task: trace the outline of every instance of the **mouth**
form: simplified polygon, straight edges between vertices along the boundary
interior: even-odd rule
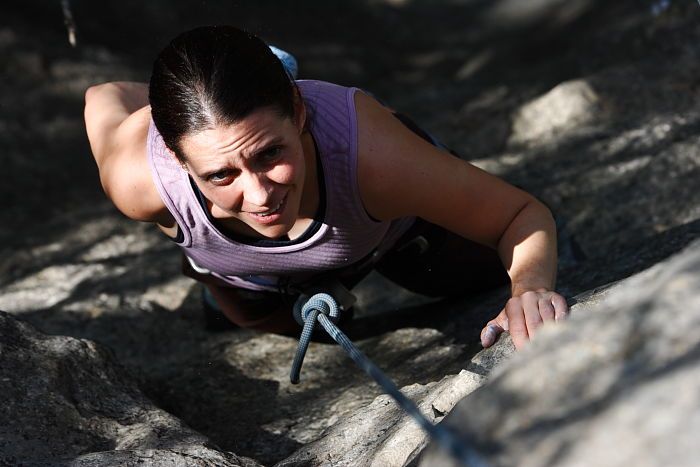
[[[287,195],[277,204],[277,205],[270,209],[265,211],[255,212],[247,212],[248,215],[253,218],[256,222],[265,224],[272,223],[279,219],[286,205]]]

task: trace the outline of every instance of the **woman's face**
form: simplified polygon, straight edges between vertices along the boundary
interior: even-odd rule
[[[262,107],[238,122],[227,126],[220,126],[185,137],[181,140],[181,147],[187,160],[185,166],[204,196],[209,200],[213,217],[227,221],[242,233],[254,236],[258,234],[268,238],[278,238],[288,233],[297,220],[305,181],[305,158],[300,136],[304,123],[303,111],[293,120],[288,117],[281,117],[276,110]]]

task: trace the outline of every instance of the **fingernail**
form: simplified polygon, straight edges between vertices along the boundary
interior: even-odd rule
[[[481,340],[482,346],[485,347],[492,345],[493,341],[494,341],[496,332],[494,327],[492,325],[488,325],[482,335]]]

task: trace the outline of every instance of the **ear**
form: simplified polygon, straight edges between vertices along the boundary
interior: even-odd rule
[[[306,122],[306,109],[304,101],[300,94],[299,90],[295,86],[294,93],[294,122],[300,134],[304,131]]]
[[[189,172],[188,168],[186,163],[181,161],[177,156],[174,151],[172,151],[169,147],[165,146],[166,151],[185,171]]]

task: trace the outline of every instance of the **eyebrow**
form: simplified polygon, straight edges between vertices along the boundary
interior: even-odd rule
[[[247,156],[248,157],[255,157],[264,152],[272,148],[281,144],[285,139],[281,136],[277,136],[271,140],[266,142]],[[212,175],[217,173],[229,169],[226,167],[218,167],[220,168],[211,169],[206,171],[199,177],[204,180],[207,180]]]
[[[251,157],[254,157],[267,150],[282,143],[285,139],[281,136],[278,136],[267,142],[258,149],[256,149],[251,153]]]

